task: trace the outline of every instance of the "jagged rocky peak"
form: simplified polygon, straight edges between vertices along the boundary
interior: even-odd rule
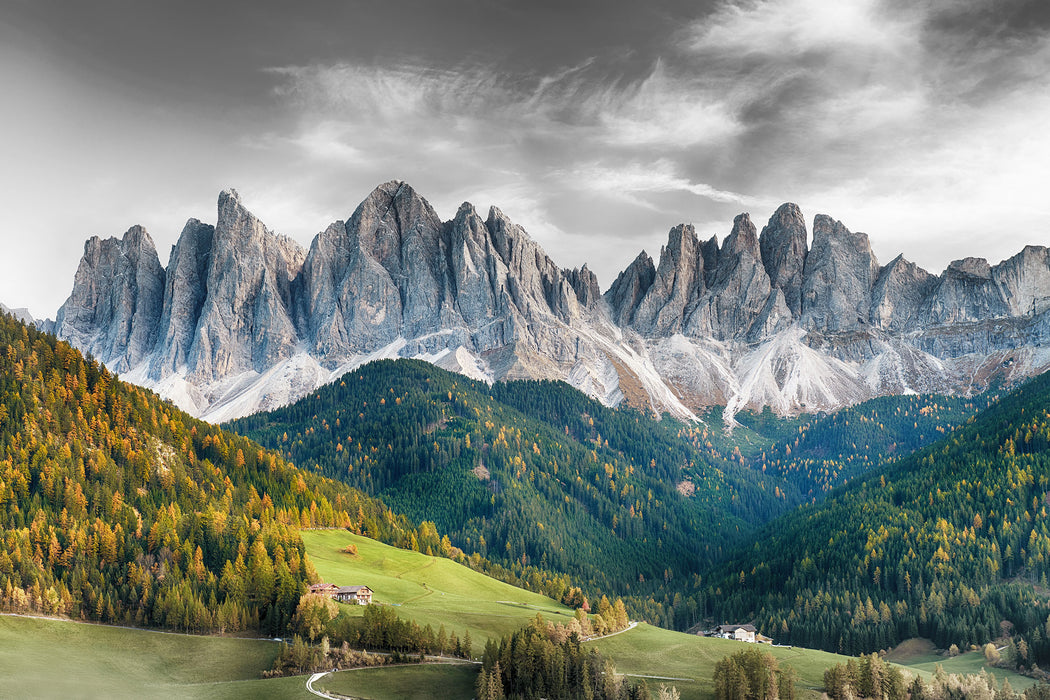
[[[785,304],[782,291],[773,289],[761,260],[760,245],[755,226],[746,212],[735,217],[732,230],[719,251],[714,275],[709,278],[709,287],[689,313],[685,325],[686,334],[694,337],[713,336],[720,340],[736,338],[758,339],[790,323],[791,314]]]
[[[610,307],[614,321],[621,327],[633,326],[635,313],[640,302],[654,282],[656,272],[656,268],[651,257],[643,250],[617,278],[606,292],[604,296]]]
[[[107,363],[114,371],[125,372],[142,362],[154,346],[163,302],[164,274],[152,239],[142,226],[132,226],[121,239],[92,237],[85,244],[84,253],[76,274],[71,295],[59,310],[55,327],[56,334]]]
[[[883,330],[894,332],[903,332],[915,318],[923,303],[937,283],[937,277],[898,255],[895,259],[882,268],[872,291],[870,318],[871,324]]]
[[[681,224],[670,230],[667,244],[661,249],[660,260],[652,283],[635,312],[633,326],[642,335],[659,336],[670,335],[680,331],[685,319],[686,308],[698,299],[705,287],[703,261],[699,242],[693,225]]]
[[[806,258],[802,291],[802,312],[804,325],[812,330],[832,332],[854,329],[869,322],[872,289],[878,276],[879,265],[866,234],[850,232],[842,223],[819,213],[813,223],[813,245]]]
[[[580,305],[575,292],[559,267],[527,233],[496,207],[491,206],[486,223],[495,249],[507,269],[507,292],[511,303],[526,317],[534,317],[551,314],[563,321],[570,321],[580,315]]]
[[[963,259],[952,261],[946,269],[946,274],[961,276],[968,276],[986,280],[991,278],[991,267],[987,260],[983,258],[973,257],[968,257]]]
[[[165,276],[164,297],[161,317],[158,329],[158,347],[151,360],[150,377],[160,379],[167,374],[181,370],[186,366],[203,305],[208,293],[207,283],[214,231],[214,227],[191,217],[187,222],[171,251]]]
[[[442,222],[432,206],[409,185],[401,181],[390,181],[375,188],[357,208],[347,223],[347,228],[356,238],[361,249],[393,274],[399,274],[410,261],[409,256],[422,254],[431,257],[438,252]]]
[[[757,260],[761,259],[760,248],[756,228],[752,222],[749,213],[744,212],[735,217],[733,227],[730,234],[724,242],[719,257],[720,261],[725,255],[740,255],[745,253],[750,255]]]
[[[471,326],[481,326],[505,310],[502,305],[504,300],[498,293],[504,271],[496,262],[490,234],[484,221],[470,202],[464,202],[459,208],[453,220],[448,224],[449,256],[448,264],[456,307],[464,322]]]
[[[801,315],[801,301],[804,266],[808,250],[808,235],[805,221],[799,207],[792,203],[785,203],[780,206],[769,219],[760,236],[761,259],[774,287],[782,290],[787,306],[796,318]]]
[[[1038,315],[1050,309],[1050,250],[1043,246],[1028,245],[1019,253],[995,266],[992,270],[992,274],[1012,315]]]
[[[582,267],[562,270],[575,292],[579,302],[584,308],[593,309],[601,298],[600,288],[596,275],[588,267],[585,262]]]
[[[391,181],[379,185],[359,204],[346,222],[333,223],[313,241],[298,284],[305,292],[300,326],[304,328],[314,351],[324,356],[328,366],[340,364],[357,353],[375,351],[403,335],[422,334],[421,329],[438,326],[447,316],[449,295],[442,239],[443,224],[429,203],[404,182]]]
[[[223,190],[218,199],[218,215],[207,262],[206,293],[187,360],[192,380],[202,383],[249,371],[261,372],[294,355],[299,341],[292,315],[292,285],[304,262],[306,252],[288,237],[275,235],[245,208],[235,190]]]
[[[968,323],[1009,316],[1010,310],[999,287],[992,277],[992,269],[986,259],[970,257],[953,261],[944,272],[932,292],[924,302],[916,321],[920,325],[931,325]]]

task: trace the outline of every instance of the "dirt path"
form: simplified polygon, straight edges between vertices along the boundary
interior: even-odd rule
[[[316,673],[310,676],[306,683],[306,689],[313,695],[331,700],[341,700],[341,699],[327,693],[327,692],[315,689],[313,685],[316,681],[331,673],[331,671],[326,672]]]
[[[633,629],[639,624],[635,621],[630,621],[627,627],[621,630],[599,637],[592,637],[585,640],[585,642],[596,641],[604,639],[624,633]]]

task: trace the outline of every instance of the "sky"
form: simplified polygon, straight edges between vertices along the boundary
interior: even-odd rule
[[[217,193],[230,186],[267,226],[306,245],[333,220],[346,219],[376,185],[389,180],[406,180],[448,220],[465,200],[484,212],[494,204],[530,233],[562,268],[590,264],[604,290],[643,248],[656,258],[671,226],[691,222],[703,238],[728,235],[735,215],[746,210],[760,229],[781,202],[798,202],[808,220],[823,212],[868,235],[883,264],[900,253],[934,273],[961,256],[987,257],[993,264],[1030,244],[1050,244],[1050,3],[1040,0],[661,0],[616,3],[608,0],[344,0],[185,2],[0,0],[0,302],[51,318],[69,294],[86,238],[120,236],[132,225],[143,224],[155,241],[163,264],[187,219],[215,222]]]

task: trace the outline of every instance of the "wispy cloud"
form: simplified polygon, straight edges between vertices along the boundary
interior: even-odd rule
[[[458,198],[498,204],[553,248],[585,248],[569,239],[602,234],[625,242],[655,214],[712,224],[748,207],[759,217],[783,200],[796,200],[872,233],[877,245],[896,246],[929,265],[938,266],[940,242],[922,248],[907,222],[936,213],[926,226],[941,239],[952,233],[1009,220],[1022,227],[1035,227],[1044,215],[1039,188],[1048,178],[1050,141],[1042,125],[1050,97],[1050,48],[1045,30],[995,20],[992,0],[901,2],[894,0],[725,0],[672,35],[644,68],[629,76],[598,56],[543,74],[474,64],[436,69],[419,64],[381,65],[348,62],[272,68],[275,95],[293,117],[293,126],[272,142],[293,150],[314,168],[366,181],[408,176],[450,216]],[[587,217],[579,211],[585,205],[600,213]]]
[[[561,182],[612,198],[622,199],[656,211],[659,205],[644,198],[646,194],[688,193],[711,201],[746,206],[770,206],[772,202],[748,195],[719,189],[707,184],[695,182],[679,174],[676,165],[669,159],[664,158],[644,163],[636,162],[615,166],[598,163],[587,164],[573,170],[557,174]]]

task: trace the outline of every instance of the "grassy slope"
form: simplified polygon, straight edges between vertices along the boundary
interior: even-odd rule
[[[713,692],[712,676],[715,663],[725,656],[746,648],[743,642],[695,636],[642,624],[625,633],[589,643],[613,660],[619,673],[692,679],[687,681],[651,679],[647,681],[653,690],[662,683],[677,686],[684,700],[710,697]],[[782,665],[793,667],[799,674],[799,685],[807,690],[823,687],[823,673],[825,668],[846,661],[845,657],[825,652],[798,648],[762,647],[774,654]]]
[[[374,589],[377,602],[399,604],[398,615],[422,624],[443,625],[461,635],[464,627],[469,627],[478,653],[487,636],[499,637],[527,623],[540,610],[548,620],[571,614],[569,610],[549,599],[494,580],[450,561],[401,550],[340,530],[303,531],[302,535],[309,555],[324,580],[343,585],[365,584]],[[692,679],[688,681],[664,681],[679,688],[684,699],[710,697],[713,665],[724,656],[744,648],[740,642],[699,637],[642,624],[633,630],[590,643],[613,660],[619,673]],[[824,668],[845,661],[845,657],[824,652],[795,648],[770,648],[777,658],[799,671],[801,685],[810,689],[822,686]],[[354,557],[339,551],[351,542],[359,548]],[[341,606],[347,614],[360,614],[360,606]],[[658,688],[660,679],[649,679],[650,688]],[[338,673],[336,679],[361,671]],[[392,679],[397,677],[393,669],[386,670]],[[515,601],[516,607],[497,601]],[[406,679],[404,688],[413,687]],[[323,686],[338,690],[337,685]]]
[[[211,699],[255,697],[280,699],[310,698],[303,678],[261,680],[261,672],[271,666],[280,645],[264,640],[245,640],[172,634],[60,621],[2,616],[0,620],[0,697],[69,698],[136,698],[175,697]]]
[[[436,696],[448,700],[471,700],[475,695],[475,684],[479,666],[459,664],[458,665],[400,666],[385,668],[370,668],[343,672],[327,676],[315,683],[315,688],[352,697],[358,700],[427,700]]]
[[[497,639],[523,626],[540,611],[545,618],[569,620],[573,611],[546,597],[497,581],[450,560],[399,549],[341,530],[314,530],[301,533],[311,559],[323,580],[341,585],[368,585],[374,592],[375,602],[396,605],[398,614],[422,625],[431,624],[436,631],[442,623],[447,630],[460,636],[469,629],[478,654],[488,638]],[[364,607],[343,604],[344,614],[361,615]],[[352,556],[339,551],[352,542],[358,547],[358,555]]]
[[[179,635],[66,622],[0,616],[0,678],[4,678],[1,697],[80,697],[133,698],[173,696],[204,699],[241,698],[309,698],[303,677],[260,681],[260,672],[270,666],[279,646],[271,642]],[[478,651],[487,635],[499,636],[524,624],[540,609],[548,619],[568,614],[567,609],[543,597],[488,578],[456,563],[390,547],[340,530],[303,532],[310,555],[327,580],[365,583],[375,590],[377,601],[399,604],[398,614],[424,624],[443,625],[459,634],[469,627]],[[684,700],[710,698],[713,666],[721,657],[744,648],[741,643],[693,636],[643,624],[624,633],[589,643],[609,657],[621,673],[691,679],[675,680],[648,679],[651,690],[664,682],[677,686]],[[341,672],[320,680],[318,687],[373,700],[398,697],[471,698],[475,670],[470,667],[406,667]],[[816,697],[826,667],[845,661],[845,657],[806,648],[768,648],[782,663],[797,670],[805,696]],[[985,666],[979,652],[948,659],[917,649],[913,653],[894,660],[928,676],[939,662],[950,673],[977,673]],[[1007,676],[1015,689],[1027,688],[1032,680],[989,667],[1000,681]],[[338,552],[351,541],[359,547],[355,558]],[[346,614],[360,614],[363,608],[342,605]]]
[[[938,664],[949,674],[978,674],[983,670],[990,674],[994,674],[997,681],[1000,685],[1003,679],[1008,679],[1014,690],[1021,691],[1035,684],[1035,680],[1008,670],[997,668],[988,663],[980,651],[967,652],[953,658],[937,653],[932,642],[921,638],[913,638],[903,642],[887,654],[888,659],[908,668],[933,674]]]

